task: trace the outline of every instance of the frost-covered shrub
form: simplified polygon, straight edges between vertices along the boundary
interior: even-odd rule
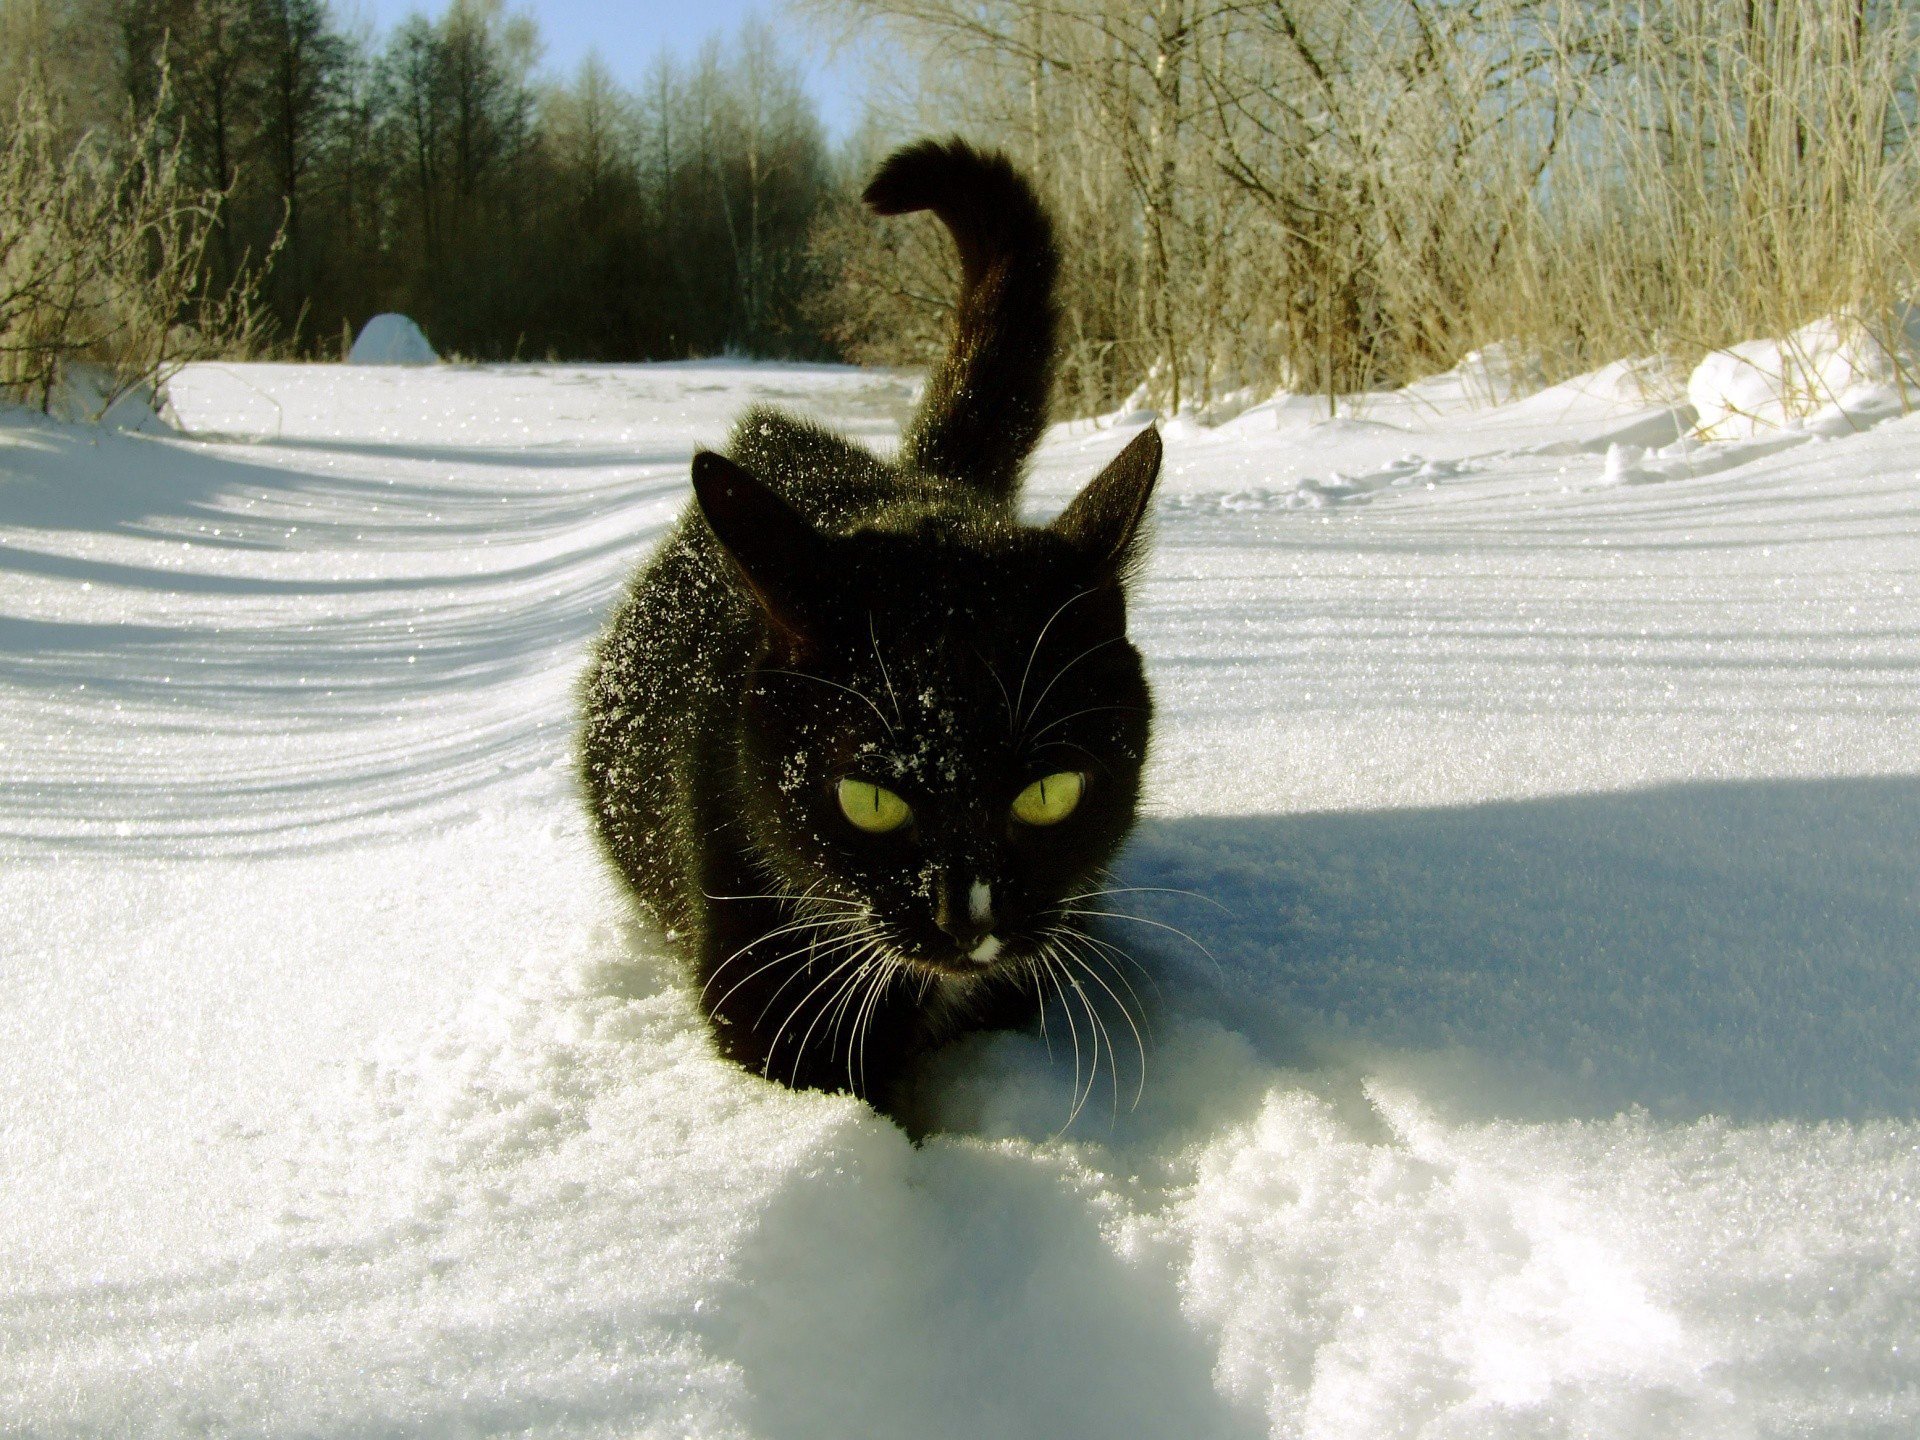
[[[219,218],[220,194],[194,188],[183,179],[179,147],[162,143],[152,121],[135,129],[129,143],[114,144],[93,130],[65,143],[38,85],[29,84],[0,123],[0,394],[45,410],[52,407],[69,366],[82,361],[99,368],[88,381],[102,412],[135,387],[157,388],[181,364],[196,358],[250,354],[262,340],[262,319],[250,274],[219,290],[204,282],[202,260]]]

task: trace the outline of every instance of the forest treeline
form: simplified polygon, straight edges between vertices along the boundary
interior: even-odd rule
[[[938,344],[952,292],[952,254],[927,217],[878,223],[858,206],[859,181],[889,145],[919,133],[956,131],[1009,150],[1035,177],[1059,219],[1064,243],[1062,409],[1096,413],[1138,391],[1157,408],[1202,410],[1280,386],[1335,394],[1408,381],[1491,345],[1548,377],[1634,354],[1689,355],[1839,310],[1886,316],[1920,284],[1920,171],[1913,142],[1920,74],[1920,0],[834,0],[811,0],[628,86],[591,61],[562,81],[543,76],[533,21],[493,0],[461,0],[379,37],[346,28],[323,0],[0,0],[0,87],[45,103],[15,108],[12,170],[0,163],[0,218],[75,212],[74,232],[148,227],[94,275],[6,288],[6,268],[63,248],[0,245],[0,364],[23,347],[7,295],[128,298],[137,257],[168,281],[134,321],[100,320],[99,332],[154,333],[156,306],[171,305],[205,347],[269,343],[285,354],[336,356],[344,334],[381,309],[412,313],[444,352],[479,358],[645,359],[723,352],[922,364]],[[793,63],[806,38],[848,39],[875,61],[866,120],[850,140],[830,145]]]
[[[805,318],[807,236],[833,178],[832,157],[798,73],[767,27],[754,24],[686,66],[663,59],[636,89],[624,88],[593,58],[561,84],[541,79],[536,25],[495,0],[456,0],[436,18],[416,14],[382,39],[346,29],[324,0],[4,0],[0,89],[18,94],[39,83],[66,145],[90,135],[136,169],[155,148],[174,147],[180,183],[218,206],[201,264],[215,291],[249,274],[281,348],[298,355],[337,356],[342,335],[383,309],[413,314],[443,351],[479,358],[635,359],[740,352],[814,357],[835,353]]]

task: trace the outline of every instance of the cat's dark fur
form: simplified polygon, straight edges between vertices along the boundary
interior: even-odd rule
[[[693,505],[643,570],[600,645],[586,684],[582,764],[593,817],[614,867],[689,956],[720,1049],[741,1064],[790,1085],[855,1091],[887,1109],[908,1064],[959,1031],[1032,1022],[1048,993],[1079,1011],[1121,988],[1075,914],[1132,827],[1150,727],[1150,698],[1139,655],[1126,638],[1125,589],[1161,456],[1157,435],[1144,431],[1047,527],[1022,526],[1013,508],[1026,461],[1045,425],[1054,346],[1056,253],[1049,219],[1029,186],[1004,158],[955,141],[908,146],[883,164],[865,198],[883,216],[932,209],[955,236],[964,275],[953,335],[894,461],[771,408],[748,411],[722,454],[695,455]],[[842,812],[836,788],[845,777],[882,784],[912,805],[912,820],[891,834],[864,833]],[[1024,786],[1060,771],[1085,775],[1079,807],[1056,825],[1023,824],[1009,809]]]

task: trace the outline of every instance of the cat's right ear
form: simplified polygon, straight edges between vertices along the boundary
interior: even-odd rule
[[[1162,463],[1162,443],[1156,430],[1150,427],[1140,432],[1070,503],[1050,528],[1078,544],[1094,563],[1101,583],[1125,579],[1136,562],[1141,529]]]
[[[792,643],[805,643],[810,632],[814,598],[824,576],[830,573],[826,539],[795,509],[738,464],[716,452],[698,451],[692,461],[693,486],[702,515],[748,589],[773,625]]]

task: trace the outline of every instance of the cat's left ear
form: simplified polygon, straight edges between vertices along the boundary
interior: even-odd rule
[[[1094,561],[1102,581],[1125,578],[1135,560],[1140,529],[1161,467],[1163,446],[1155,428],[1144,429],[1081,491],[1049,528],[1074,542]]]
[[[808,639],[814,596],[824,576],[831,574],[826,539],[794,508],[736,462],[711,451],[698,451],[692,459],[693,486],[702,515],[770,622],[793,643]]]

